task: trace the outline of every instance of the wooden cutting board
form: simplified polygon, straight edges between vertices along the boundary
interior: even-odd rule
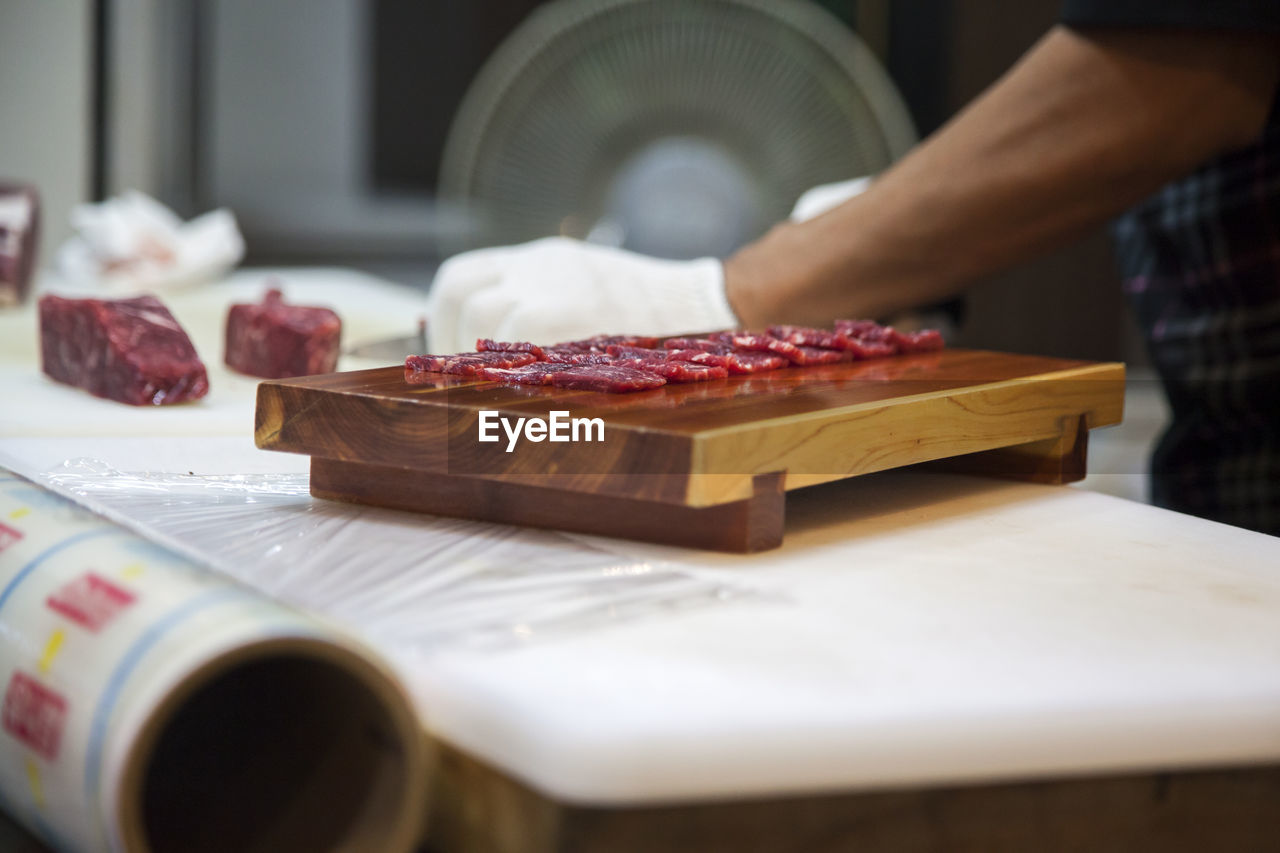
[[[412,385],[400,366],[261,383],[258,390],[255,437],[258,447],[311,455],[311,491],[317,496],[428,512],[735,551],[756,551],[781,544],[785,491],[874,471],[934,460],[994,475],[1063,483],[1084,477],[1087,429],[1120,422],[1124,395],[1124,365],[953,349],[884,359],[780,371],[624,394],[503,385],[447,375],[417,374]],[[600,418],[604,440],[552,442],[522,439],[515,443],[495,424],[498,441],[480,442],[480,425],[485,410],[515,426],[518,418]]]

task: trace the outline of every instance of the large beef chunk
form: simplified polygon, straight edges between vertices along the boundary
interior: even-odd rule
[[[39,302],[42,368],[53,379],[83,388],[94,395],[134,405],[161,405],[203,398],[209,388],[206,370],[185,331],[156,297],[146,296],[117,300],[69,299],[46,294]]]
[[[225,362],[231,368],[245,374],[267,378],[285,378],[334,372],[338,361],[341,324],[338,314],[327,308],[285,304],[279,289],[271,289],[260,304],[235,304],[230,307],[226,327]]]
[[[33,188],[0,183],[0,307],[24,302],[29,289],[38,245],[39,227],[39,198]]]

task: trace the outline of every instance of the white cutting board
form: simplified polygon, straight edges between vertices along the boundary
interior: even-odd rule
[[[223,363],[225,316],[231,303],[259,300],[272,280],[283,289],[286,301],[332,307],[343,320],[342,346],[412,334],[425,307],[426,294],[351,270],[331,269],[259,269],[240,272],[219,283],[156,293],[187,331],[208,370],[211,392],[199,401],[171,406],[135,407],[93,397],[81,390],[52,381],[39,370],[38,322],[34,298],[22,308],[0,312],[0,387],[5,393],[0,415],[0,437],[37,435],[50,436],[253,435],[253,404],[259,379],[232,372]],[[39,283],[41,292],[118,297],[124,293],[96,294],[70,290],[48,276]],[[342,357],[340,371],[382,366],[393,362]]]
[[[669,614],[499,654],[450,654],[412,675],[419,705],[441,736],[553,796],[568,802],[622,805],[1280,761],[1280,539],[1077,489],[898,471],[866,476],[789,495],[787,539],[782,549],[748,557],[590,540],[636,556],[659,557],[772,589],[776,597]]]

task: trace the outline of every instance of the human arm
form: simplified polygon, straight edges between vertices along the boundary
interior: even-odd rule
[[[1079,31],[1057,26],[985,94],[856,197],[807,223],[784,223],[724,261],[725,287],[731,307],[747,327],[783,322],[824,324],[839,316],[878,316],[954,295],[976,279],[1073,239],[1217,154],[1251,143],[1263,129],[1280,75],[1280,46],[1274,36],[1224,31],[1122,30]]]

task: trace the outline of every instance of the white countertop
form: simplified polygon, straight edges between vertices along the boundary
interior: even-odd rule
[[[785,546],[746,558],[583,537],[578,541],[758,591],[717,604],[591,624],[515,648],[443,651],[402,669],[432,732],[554,796],[576,802],[627,804],[1273,761],[1280,760],[1280,540],[1093,492],[905,471],[887,472],[791,494]],[[43,471],[72,456],[94,456],[123,469],[238,473],[305,470],[305,458],[257,451],[251,444],[252,395],[215,374],[208,404],[165,415],[100,401],[38,377],[31,351],[20,352],[18,320],[0,315],[0,381],[26,404],[0,414],[0,454],[26,474]],[[406,293],[373,336],[411,332],[416,295]],[[215,359],[195,331],[210,318],[172,300],[212,369]],[[386,294],[385,311],[397,296],[369,280],[364,290]],[[343,291],[356,280],[329,278]],[[330,274],[315,273],[315,294]]]

